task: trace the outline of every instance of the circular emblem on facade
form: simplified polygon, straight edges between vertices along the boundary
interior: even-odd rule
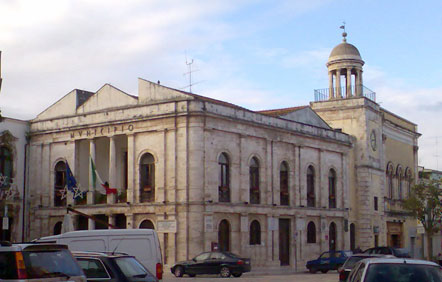
[[[374,150],[372,151],[376,151],[377,147],[377,145],[376,134],[374,130],[373,129],[370,135],[370,140],[371,148]]]

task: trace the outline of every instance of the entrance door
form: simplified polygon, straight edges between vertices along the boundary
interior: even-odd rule
[[[222,220],[219,225],[218,236],[219,251],[230,251],[230,225],[228,221],[226,220]]]
[[[279,254],[280,264],[283,265],[289,265],[290,263],[290,219],[279,219]]]
[[[329,230],[329,250],[331,251],[335,251],[336,249],[336,225],[333,221],[330,225]]]

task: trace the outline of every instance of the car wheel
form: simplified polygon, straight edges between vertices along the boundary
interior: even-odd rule
[[[197,275],[195,274],[188,274],[190,278],[191,277],[195,277]]]
[[[242,272],[238,273],[233,273],[231,274],[235,277],[240,277],[242,274]]]
[[[179,266],[177,266],[174,270],[174,275],[177,277],[182,277],[184,273],[183,267]]]
[[[229,268],[225,266],[221,268],[220,271],[220,275],[222,278],[226,278],[230,277],[231,274]]]
[[[326,269],[321,270],[322,273],[327,273],[329,271]]]
[[[309,272],[313,274],[315,274],[317,271],[317,269],[313,267],[309,269]]]

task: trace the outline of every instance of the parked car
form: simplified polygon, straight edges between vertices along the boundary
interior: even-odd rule
[[[356,264],[358,262],[363,259],[372,258],[376,258],[389,257],[394,258],[394,256],[389,255],[373,254],[369,254],[357,253],[359,254],[354,254],[348,258],[345,262],[343,266],[338,269],[339,275],[339,281],[341,282],[345,282],[347,279],[351,271]]]
[[[186,274],[192,277],[198,274],[219,274],[223,278],[232,276],[239,277],[245,272],[251,271],[251,262],[249,258],[242,258],[235,254],[228,252],[205,252],[198,255],[189,261],[178,262],[171,267],[171,272],[177,277],[181,277]]]
[[[123,252],[135,256],[151,273],[155,273],[157,278],[161,280],[163,273],[163,268],[161,251],[158,236],[156,231],[151,229],[109,229],[105,230],[88,230],[67,232],[62,234],[44,237],[37,240],[37,242],[49,242],[68,245],[69,249],[73,251],[115,252]]]
[[[86,252],[78,252],[74,251],[72,255],[77,259],[78,263],[85,273],[88,282],[158,282],[159,280],[152,274],[133,256],[121,253]]]
[[[392,255],[396,257],[403,258],[410,258],[410,255],[408,249],[404,248],[384,247],[373,247],[375,248],[370,248],[364,251],[363,253],[372,254],[377,254]]]
[[[320,272],[325,273],[331,270],[336,270],[340,267],[345,263],[346,259],[352,255],[352,251],[329,251],[323,253],[315,260],[308,261],[306,265],[307,269],[312,273],[316,273],[318,271],[322,271]]]
[[[441,267],[436,263],[428,261],[403,258],[371,258],[369,259],[365,259],[358,262],[350,273],[347,282],[375,282],[379,281],[386,282],[421,282],[442,282],[442,274]]]
[[[0,244],[0,281],[34,281],[38,282],[65,281],[86,282],[86,277],[71,253],[65,245],[45,244],[35,244],[31,243],[21,244],[13,244],[3,241]]]

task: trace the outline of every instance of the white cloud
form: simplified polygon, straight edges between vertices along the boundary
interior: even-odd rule
[[[440,113],[442,113],[442,88],[416,88],[401,79],[391,77],[379,67],[366,67],[364,74],[364,84],[376,91],[377,97],[377,102],[384,108],[418,125],[418,132],[422,134],[418,141],[419,145],[419,164],[429,168],[442,170],[442,134],[439,129],[440,127]]]

